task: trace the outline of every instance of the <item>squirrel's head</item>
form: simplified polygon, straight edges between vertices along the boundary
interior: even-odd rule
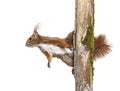
[[[40,36],[38,32],[39,28],[39,25],[41,24],[37,24],[34,29],[33,34],[27,39],[26,44],[27,47],[35,47],[39,45],[40,40]]]

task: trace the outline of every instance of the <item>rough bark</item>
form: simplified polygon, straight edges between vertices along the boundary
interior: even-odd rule
[[[94,23],[94,1],[92,0],[76,0],[76,11],[75,22],[75,26],[74,41],[73,39],[74,45],[74,73],[75,73],[74,75],[75,79],[76,91],[92,91],[93,89],[93,74],[92,76],[93,72],[93,59],[94,43],[94,35],[93,31]]]

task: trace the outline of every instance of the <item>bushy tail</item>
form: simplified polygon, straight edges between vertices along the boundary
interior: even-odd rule
[[[106,36],[104,35],[100,35],[97,37],[95,37],[94,42],[94,59],[97,60],[95,59],[103,57],[111,51],[111,46],[107,43]]]

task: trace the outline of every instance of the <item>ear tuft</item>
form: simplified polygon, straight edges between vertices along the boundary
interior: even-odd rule
[[[37,33],[38,35],[40,24],[39,22],[34,28],[34,33]]]

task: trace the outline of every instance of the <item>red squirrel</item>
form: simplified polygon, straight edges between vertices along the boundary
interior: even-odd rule
[[[43,36],[38,33],[39,28],[39,24],[37,24],[34,29],[32,36],[29,37],[26,42],[26,46],[29,47],[36,47],[41,48],[43,53],[46,57],[48,61],[48,67],[50,67],[50,63],[54,54],[59,54],[63,55],[67,54],[71,54],[74,52],[71,50],[73,47],[73,31],[68,34],[66,38],[63,39],[55,37],[49,37]],[[94,59],[101,57],[108,53],[109,53],[110,49],[110,45],[108,43],[107,45],[106,39],[104,35],[99,35],[101,36],[95,37],[94,48],[95,46],[94,55]]]
[[[39,24],[37,24],[34,29],[34,31],[31,37],[27,39],[29,40],[26,41],[26,46],[29,47],[38,47],[39,49],[39,47],[45,51],[42,51],[43,53],[46,57],[48,61],[48,67],[50,67],[50,63],[52,59],[54,53],[55,54],[59,54],[63,55],[67,53],[72,53],[72,50],[71,52],[70,47],[68,43],[67,43],[62,39],[54,37],[50,37],[42,36],[38,33]]]

